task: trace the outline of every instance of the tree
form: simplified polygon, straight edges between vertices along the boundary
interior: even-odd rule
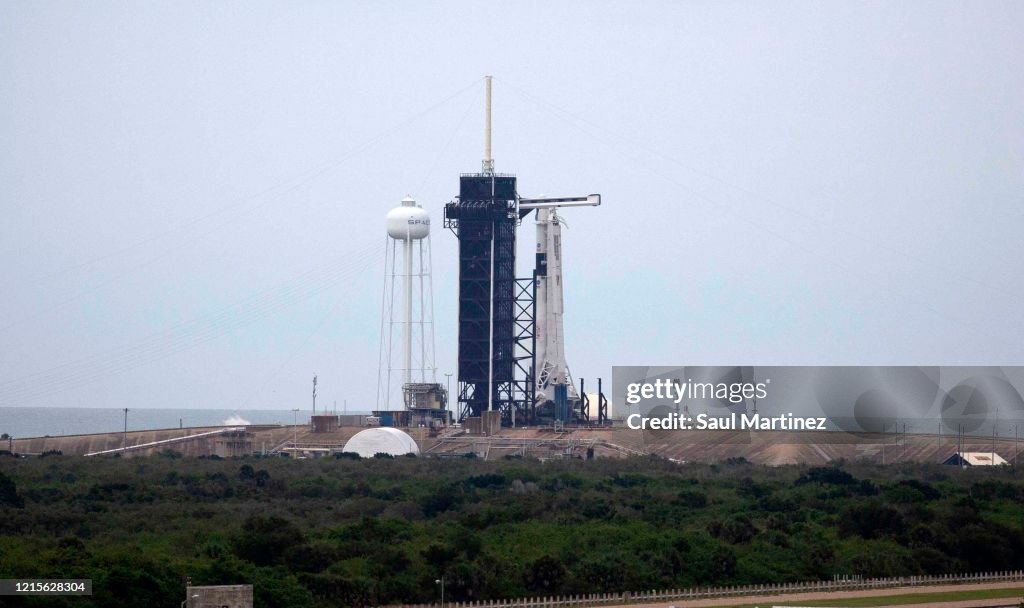
[[[255,472],[253,467],[249,464],[245,464],[239,469],[238,478],[243,481],[250,481],[255,479]]]
[[[759,532],[749,518],[744,515],[740,515],[724,521],[713,521],[708,526],[708,531],[714,536],[733,544],[740,544],[748,542]]]
[[[254,586],[255,605],[270,608],[305,608],[313,605],[313,597],[307,588],[301,585],[297,577],[289,573],[282,567],[275,568],[260,568],[256,570],[253,582]]]
[[[848,535],[855,534],[866,539],[870,539],[886,537],[904,537],[906,527],[904,518],[899,511],[887,505],[875,503],[852,506],[845,510],[840,519],[839,525],[840,531]]]
[[[290,548],[303,543],[303,535],[296,525],[289,520],[275,516],[266,517],[262,516],[250,516],[244,523],[242,527],[242,534],[235,539],[235,552],[239,557],[259,566],[265,566],[282,562],[286,551]]]
[[[854,485],[860,482],[847,472],[837,467],[812,467],[806,473],[796,480],[795,485],[801,485],[809,483],[817,483],[825,485]]]
[[[17,508],[24,508],[24,500],[17,492],[17,488],[15,482],[0,471],[0,504]]]
[[[566,576],[566,568],[559,559],[546,555],[534,561],[527,570],[525,583],[528,590],[533,593],[546,594],[556,594],[560,592]]]

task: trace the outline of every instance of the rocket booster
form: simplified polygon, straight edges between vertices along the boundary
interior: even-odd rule
[[[538,208],[536,214],[537,243],[536,258],[536,322],[537,400],[541,402],[554,397],[553,384],[567,384],[570,399],[578,399],[578,393],[573,385],[565,357],[564,342],[564,307],[562,283],[561,218],[557,215],[556,208]]]

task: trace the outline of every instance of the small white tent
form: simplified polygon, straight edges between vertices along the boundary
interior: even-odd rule
[[[378,453],[384,453],[393,456],[403,456],[410,453],[418,455],[420,450],[414,439],[406,433],[398,429],[390,427],[375,427],[361,431],[349,439],[343,448],[343,452],[354,452],[365,458],[372,458]]]
[[[1010,464],[996,452],[957,452],[945,460],[944,464],[967,466],[979,466],[1005,465]]]

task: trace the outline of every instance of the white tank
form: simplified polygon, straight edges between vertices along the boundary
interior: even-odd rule
[[[428,236],[430,229],[430,219],[428,213],[411,198],[407,197],[401,201],[401,206],[395,208],[387,213],[387,231],[390,237],[397,240],[419,240]]]

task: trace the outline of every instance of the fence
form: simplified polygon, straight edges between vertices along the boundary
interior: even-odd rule
[[[470,602],[446,602],[442,608],[564,608],[695,600],[700,599],[820,592],[847,591],[954,584],[977,584],[991,582],[1024,582],[1024,570],[988,573],[957,574],[866,579],[855,579],[762,585],[728,586],[665,590],[526,598]],[[388,608],[438,608],[436,604],[396,605]]]

